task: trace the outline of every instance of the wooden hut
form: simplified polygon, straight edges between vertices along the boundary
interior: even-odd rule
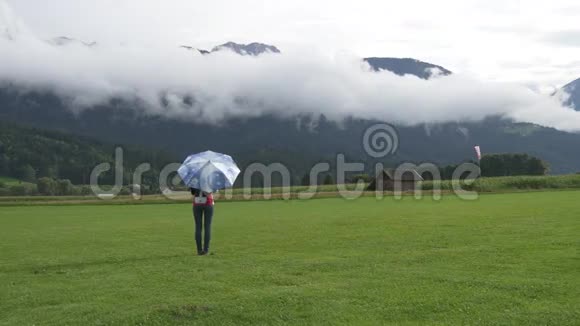
[[[401,174],[397,174],[395,169],[385,169],[378,174],[375,179],[371,182],[367,188],[368,191],[376,191],[378,186],[377,180],[382,179],[383,183],[383,191],[395,191],[396,188],[401,191],[412,191],[416,189],[416,183],[419,181],[423,181],[423,179],[419,173],[415,170],[407,170]],[[399,188],[396,187],[397,184],[401,184]]]

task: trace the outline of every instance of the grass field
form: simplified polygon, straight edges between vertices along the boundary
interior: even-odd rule
[[[0,176],[0,183],[1,183],[8,186],[20,184],[24,183],[23,182],[19,180],[13,178]]]
[[[449,196],[438,202],[408,198],[402,200],[363,198],[353,201],[339,199],[217,203],[214,223],[213,256],[199,257],[194,255],[191,208],[188,204],[158,205],[62,206],[0,207],[0,325],[178,325],[323,324],[330,325],[423,324],[578,325],[580,318],[580,191],[555,192],[484,195],[477,201],[468,202]]]
[[[21,182],[14,179],[0,177],[0,207],[12,206],[57,205],[88,205],[163,204],[171,204],[187,202],[191,202],[191,196],[186,187],[179,187],[174,190],[182,193],[169,198],[161,194],[149,194],[136,199],[128,192],[123,192],[118,196],[105,200],[101,200],[91,192],[87,185],[76,186],[69,195],[39,195],[36,184]],[[580,174],[572,174],[570,175],[521,176],[481,178],[464,183],[460,181],[461,189],[482,193],[506,193],[540,191],[561,191],[580,190]],[[363,184],[358,184],[335,185],[320,185],[314,188],[307,186],[302,186],[262,188],[239,188],[229,189],[216,194],[219,201],[240,201],[268,199],[267,193],[274,199],[289,196],[295,198],[305,194],[310,194],[317,198],[333,198],[347,196],[377,196],[373,190],[358,194],[357,189],[365,189],[367,185]],[[439,182],[431,181],[417,182],[417,190],[423,191],[424,196],[431,196],[435,193],[454,194],[454,183],[448,179]],[[357,192],[344,194],[343,189]],[[393,192],[385,191],[385,195],[392,196]],[[407,193],[404,195],[413,195],[413,193]]]

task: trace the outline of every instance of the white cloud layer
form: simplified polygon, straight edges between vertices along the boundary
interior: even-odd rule
[[[291,116],[296,114],[321,113],[338,120],[350,116],[408,124],[431,122],[479,120],[491,115],[500,115],[524,122],[530,122],[570,131],[580,131],[580,113],[561,105],[559,98],[539,94],[517,84],[485,82],[458,74],[425,81],[412,76],[400,77],[388,72],[374,73],[357,56],[343,53],[330,56],[303,48],[283,49],[283,55],[268,54],[259,57],[239,56],[227,51],[206,56],[172,46],[99,45],[91,48],[78,43],[57,48],[24,29],[5,4],[0,0],[0,31],[12,37],[0,37],[0,80],[13,82],[32,89],[50,89],[71,100],[74,107],[86,107],[105,102],[114,97],[140,100],[150,113],[210,121],[218,121],[227,116],[255,116],[267,113]],[[192,96],[196,99],[194,107],[184,104],[184,97]],[[169,103],[167,108],[160,104],[160,94],[164,94]]]
[[[580,77],[580,65],[564,68],[558,66],[577,60],[580,56],[580,49],[576,35],[570,32],[578,29],[580,14],[578,0],[527,1],[517,0],[417,0],[395,1],[373,0],[344,1],[326,0],[215,0],[209,1],[167,0],[6,0],[40,37],[46,39],[61,35],[106,44],[132,43],[169,46],[188,44],[205,48],[228,41],[247,42],[257,41],[274,44],[286,50],[297,45],[306,45],[331,54],[337,49],[347,49],[359,56],[411,57],[441,65],[453,71],[498,81],[512,81],[541,88],[562,86]]]

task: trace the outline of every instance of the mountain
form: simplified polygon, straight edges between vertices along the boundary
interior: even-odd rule
[[[269,53],[282,53],[278,48],[274,46],[256,42],[249,44],[240,44],[233,42],[228,42],[221,45],[216,46],[210,51],[209,51],[191,46],[185,45],[180,46],[180,47],[190,51],[194,50],[197,51],[203,55],[207,55],[213,53],[225,50],[230,50],[240,55],[258,56],[262,54]]]
[[[116,100],[104,105],[73,114],[58,96],[51,93],[32,93],[22,94],[11,88],[0,89],[0,120],[46,129],[55,130],[91,137],[104,142],[138,145],[165,150],[182,158],[188,154],[209,149],[232,154],[242,167],[253,162],[271,163],[280,162],[288,166],[296,179],[300,179],[313,163],[323,161],[335,162],[337,153],[345,154],[349,161],[371,162],[365,153],[362,141],[364,130],[378,121],[349,119],[340,125],[327,119],[323,116],[286,119],[275,116],[267,116],[225,121],[219,125],[191,122],[144,114],[135,104]],[[515,123],[497,118],[491,118],[478,123],[452,123],[397,127],[400,141],[399,150],[388,162],[431,162],[443,165],[461,162],[473,158],[473,144],[479,144],[484,153],[527,153],[545,160],[550,164],[553,174],[580,172],[580,152],[570,151],[570,148],[580,148],[580,136],[531,124]],[[203,139],[196,138],[197,130],[203,130]]]
[[[440,66],[410,58],[388,58],[371,57],[363,59],[376,71],[388,70],[398,75],[402,76],[410,74],[426,80],[437,74],[446,76],[452,74],[452,72]]]
[[[0,120],[45,129],[61,131],[90,137],[105,142],[146,146],[150,148],[161,148],[181,157],[194,152],[210,149],[232,154],[242,166],[254,162],[270,163],[279,162],[285,163],[299,180],[312,164],[321,160],[334,161],[338,153],[344,154],[352,160],[370,160],[363,150],[362,139],[365,129],[377,121],[350,119],[340,124],[328,120],[323,116],[297,116],[293,118],[282,118],[273,115],[225,121],[218,125],[173,119],[146,114],[140,103],[111,99],[108,103],[74,113],[68,107],[65,101],[50,91],[24,91],[14,86],[0,87]],[[411,126],[397,126],[401,143],[397,155],[389,158],[388,162],[431,162],[444,165],[461,162],[473,158],[473,145],[479,144],[484,153],[523,152],[536,156],[549,162],[553,173],[571,173],[580,171],[580,152],[570,151],[570,148],[580,148],[580,136],[531,124],[515,123],[497,118],[491,118],[477,123],[452,123]],[[448,75],[452,72],[440,66],[412,59],[382,58],[365,58],[376,71],[387,70],[399,75],[412,75],[426,79],[432,77],[434,69],[440,75]],[[280,53],[276,47],[258,43],[246,45],[229,42],[212,50],[228,48],[242,55],[258,55],[269,52]],[[203,140],[196,139],[196,130],[203,130]],[[185,49],[200,51],[196,48],[183,46]]]
[[[190,46],[184,45],[182,45],[179,47],[190,51],[198,51],[200,54],[205,55],[210,54],[211,52],[206,50],[200,49]]]
[[[572,106],[574,106],[576,110],[580,111],[580,79],[578,79],[561,88],[571,96],[568,100],[566,104]]]
[[[364,59],[376,72],[386,70],[401,76],[408,75],[413,75],[423,79],[428,79],[435,75],[441,75],[446,76],[453,73],[449,70],[440,66],[410,58],[371,57]],[[240,44],[233,42],[228,42],[217,46],[210,51],[200,49],[190,46],[182,45],[181,48],[198,51],[204,55],[228,49],[240,55],[245,55],[258,56],[265,53],[282,53],[276,46],[256,42],[248,44]]]
[[[428,79],[436,75],[441,75],[446,76],[453,73],[449,70],[440,66],[410,58],[373,57],[363,59],[377,72],[385,70],[389,71],[401,76],[408,75],[413,75],[423,79]],[[265,53],[282,53],[276,46],[256,42],[249,44],[240,44],[233,42],[228,42],[215,47],[210,51],[205,50],[185,45],[179,47],[192,51],[197,51],[203,55],[217,52],[228,49],[240,55],[245,55],[258,56]]]
[[[423,79],[428,79],[436,75],[441,75],[446,76],[452,74],[451,71],[441,66],[410,58],[372,57],[362,59],[366,62],[377,72],[385,70],[389,71],[401,76],[408,75],[413,75]],[[240,55],[258,56],[267,53],[282,53],[276,46],[256,42],[248,44],[241,44],[233,42],[228,42],[221,45],[216,46],[210,51],[183,44],[179,47],[189,51],[196,51],[203,55],[207,55],[224,50],[230,50]],[[65,36],[61,36],[47,41],[51,44],[57,46],[65,46],[78,44],[90,47],[96,46],[97,42],[86,42]]]
[[[228,42],[221,45],[214,47],[211,52],[217,52],[226,49],[228,49],[236,53],[241,55],[245,55],[258,56],[265,53],[281,53],[279,49],[274,46],[261,43],[256,43],[256,42],[249,44],[240,44],[233,42]]]

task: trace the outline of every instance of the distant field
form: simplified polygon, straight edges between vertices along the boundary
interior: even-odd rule
[[[511,190],[565,189],[580,189],[580,174],[572,174],[570,175],[536,176],[517,176],[501,177],[479,178],[464,188],[471,190],[482,192],[503,192]],[[446,190],[452,189],[452,182],[448,180],[441,181],[441,189]],[[428,181],[422,183],[422,188],[426,190],[433,189],[436,183]]]
[[[0,183],[4,184],[9,186],[18,184],[23,183],[19,180],[14,178],[0,176]]]
[[[462,189],[484,193],[509,193],[516,192],[568,190],[580,189],[580,174],[572,175],[546,176],[526,176],[483,178],[462,185]],[[169,204],[190,201],[191,197],[184,187],[181,195],[170,200],[162,195],[150,195],[142,196],[138,201],[127,195],[118,196],[112,200],[100,200],[93,195],[81,196],[0,196],[0,206],[41,205],[61,205],[110,204],[114,205],[125,204]],[[314,191],[308,186],[293,186],[288,189],[276,187],[270,189],[260,188],[245,189],[241,188],[231,189],[226,192],[222,191],[216,195],[220,201],[230,201],[259,200],[264,199],[264,194],[270,192],[273,199],[281,198],[284,192],[289,191],[292,198],[296,198],[301,193],[316,193],[316,198],[323,198],[340,197],[338,185],[320,185]],[[444,194],[453,193],[453,183],[448,180],[444,180],[439,183],[431,181],[418,182],[418,189],[422,190],[424,196],[431,196],[438,188]],[[343,189],[353,190],[358,186],[354,184],[346,184]],[[376,196],[375,191],[366,192],[363,196]],[[392,192],[385,192],[385,196],[393,196]],[[252,196],[246,197],[247,190]],[[362,190],[367,187],[363,184]],[[411,192],[405,195],[413,195]]]
[[[483,195],[479,200],[466,202],[449,195],[441,201],[387,198],[381,202],[369,197],[351,201],[336,198],[305,201],[285,201],[217,203],[214,224],[213,256],[195,257],[190,204],[44,207],[0,207],[0,325],[218,325],[327,324],[373,325],[380,324],[414,325],[418,324],[443,325],[470,324],[577,325],[580,318],[580,238],[580,191]]]

